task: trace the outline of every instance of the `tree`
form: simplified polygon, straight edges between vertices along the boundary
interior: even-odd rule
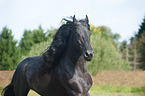
[[[1,34],[0,35],[0,70],[11,70],[15,69],[15,68],[17,65],[20,59],[20,52],[17,46],[16,47],[17,41],[13,40],[12,31],[8,29],[5,27],[4,27]]]
[[[142,35],[140,39],[139,40],[139,44],[137,44],[141,47],[139,47],[139,51],[141,56],[140,59],[140,61],[141,65],[140,63],[139,68],[145,70],[145,30],[144,30]]]
[[[131,38],[131,43],[133,46],[133,40],[136,39],[136,45],[137,47],[136,48],[139,55],[139,61],[140,65],[139,63],[139,68],[145,70],[145,16],[141,25],[140,24],[140,29],[139,29],[137,34],[136,34],[134,38]]]
[[[120,46],[120,50],[122,53],[125,48],[126,50],[127,45],[127,41],[125,40],[121,42]]]
[[[48,38],[53,38],[53,37],[57,31],[59,29],[55,28],[51,27],[51,28],[47,30],[48,34]]]
[[[118,41],[120,37],[120,35],[116,33],[114,34],[112,33],[110,28],[106,26],[100,26],[96,27],[91,24],[90,27],[92,33],[95,34],[99,35],[99,37],[103,38],[103,39],[111,41],[116,48],[119,43],[119,41]]]
[[[23,38],[21,40],[19,45],[22,53],[25,55],[30,51],[33,44],[34,44],[33,39],[33,33],[29,30],[25,30],[23,36]]]
[[[48,32],[44,33],[44,31],[40,25],[39,28],[32,31],[30,30],[25,30],[23,36],[23,38],[21,40],[19,45],[21,49],[21,52],[25,55],[27,55],[29,51],[30,51],[32,46],[35,44],[43,42],[43,41],[47,41],[49,38],[50,37],[45,34]]]
[[[136,35],[137,38],[141,38],[141,37],[145,30],[145,16],[141,25],[140,24],[140,29],[139,29],[137,34]]]
[[[122,59],[121,55],[116,46],[118,42],[118,40],[120,36],[121,35],[115,34],[114,35],[111,31],[111,29],[105,26],[94,27],[93,25],[90,25],[91,31],[92,32],[91,39],[91,44],[94,51],[94,57],[91,62],[88,62],[88,67],[89,71],[93,74],[91,75],[96,75],[97,73],[98,72],[104,70],[129,70],[129,66],[127,62],[126,61]]]
[[[47,41],[46,40],[45,34],[41,26],[39,26],[38,30],[33,30],[33,39],[34,43],[39,43],[43,41]]]

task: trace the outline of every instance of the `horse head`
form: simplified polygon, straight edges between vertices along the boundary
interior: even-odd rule
[[[88,17],[86,16],[87,17],[83,20],[78,21],[75,17],[74,15],[73,20],[73,22],[75,26],[75,30],[76,29],[73,33],[72,31],[73,35],[73,41],[75,45],[76,50],[80,50],[82,53],[86,61],[90,61],[93,57],[94,56],[94,52],[91,46],[90,41],[91,32],[90,29]]]

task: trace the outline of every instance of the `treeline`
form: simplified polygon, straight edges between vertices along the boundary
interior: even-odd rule
[[[43,53],[44,50],[49,47],[49,43],[50,44],[57,29],[55,28],[50,29],[45,32],[41,26],[39,26],[38,29],[32,30],[25,30],[22,38],[19,43],[19,44],[13,39],[12,32],[11,30],[5,27],[3,29],[0,35],[0,70],[12,70],[16,68],[20,61],[26,57],[37,56]],[[98,72],[102,70],[129,70],[129,68],[128,63],[124,60],[122,58],[118,48],[120,35],[118,34],[113,34],[111,31],[111,29],[105,26],[101,26],[95,27],[97,26],[90,25],[90,28],[92,33],[91,38],[91,42],[95,55],[92,61],[87,64],[89,71],[94,75]]]
[[[39,26],[39,28],[32,31],[30,30],[25,30],[22,38],[19,44],[20,49],[21,51],[24,55],[28,54],[28,53],[31,49],[31,47],[35,44],[40,43],[46,41],[47,41],[51,38],[52,38],[53,35],[57,29],[55,29],[47,30],[45,33],[41,26]]]
[[[127,41],[123,41],[120,47],[121,50],[124,57],[124,59],[126,59],[129,63],[130,61],[130,64],[134,70],[139,69],[145,70],[145,16],[141,24],[139,30],[138,28],[138,32],[134,35],[136,36],[131,37],[130,42],[130,44],[127,44]]]
[[[0,33],[0,70],[11,70],[15,69],[19,62],[20,62],[21,58],[23,55],[27,55],[31,49],[32,46],[38,43],[39,43],[50,40],[53,36],[53,34],[54,34],[56,30],[55,28],[51,28],[51,30],[47,30],[45,33],[41,26],[39,26],[38,29],[32,30],[33,31],[29,30],[25,30],[23,36],[18,44],[18,41],[14,40],[14,36],[12,36],[12,30],[11,30],[6,27],[4,27]]]
[[[12,31],[8,29],[5,27],[4,27],[0,35],[0,70],[9,70],[14,69],[19,61],[21,55],[19,54],[21,54],[19,50],[19,48],[17,45],[16,47],[17,41],[15,41],[13,36],[12,35]]]
[[[100,26],[96,27],[92,25],[91,24],[91,28],[90,26],[92,33],[91,38],[91,42],[95,55],[92,61],[91,62],[87,62],[87,64],[89,71],[92,75],[95,75],[102,70],[129,70],[129,68],[128,63],[124,60],[122,58],[118,48],[118,44],[119,34],[113,34],[109,28],[105,26]],[[24,56],[23,59],[27,57],[36,56],[37,56],[43,53],[45,49],[47,49],[49,46],[52,40],[52,39],[45,42],[39,43],[34,45],[31,49],[27,56]]]

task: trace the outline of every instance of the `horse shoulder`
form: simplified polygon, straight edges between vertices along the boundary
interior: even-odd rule
[[[39,70],[41,67],[41,62],[42,64],[41,59],[38,58],[40,57],[33,57],[31,58],[30,58],[26,68],[25,70],[26,78],[28,82],[28,83],[32,83],[33,81],[33,83],[37,81],[39,79],[38,76]]]
[[[42,89],[46,90],[47,87],[51,80],[50,75],[49,73],[45,72],[45,69],[43,67],[43,58],[39,57],[32,57],[28,64],[26,70],[26,74],[25,72],[27,81],[28,82],[30,87],[35,90],[39,90],[41,89],[44,90]]]

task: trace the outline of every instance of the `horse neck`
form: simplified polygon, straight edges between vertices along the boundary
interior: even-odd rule
[[[72,39],[68,40],[72,42],[70,43],[69,43],[66,51],[64,56],[64,60],[68,63],[64,63],[67,64],[64,66],[68,66],[66,68],[69,66],[73,71],[75,70],[79,71],[80,70],[82,74],[82,70],[84,74],[87,70],[86,64],[86,60],[85,60],[81,51],[81,50],[76,49],[75,46],[76,46],[72,41]],[[70,69],[69,71],[71,71]]]
[[[74,43],[72,38],[70,38],[67,48],[65,56],[67,56],[65,57],[69,59],[69,61],[70,61],[75,65],[76,65],[79,58],[82,54],[82,52],[74,47],[76,46]]]

